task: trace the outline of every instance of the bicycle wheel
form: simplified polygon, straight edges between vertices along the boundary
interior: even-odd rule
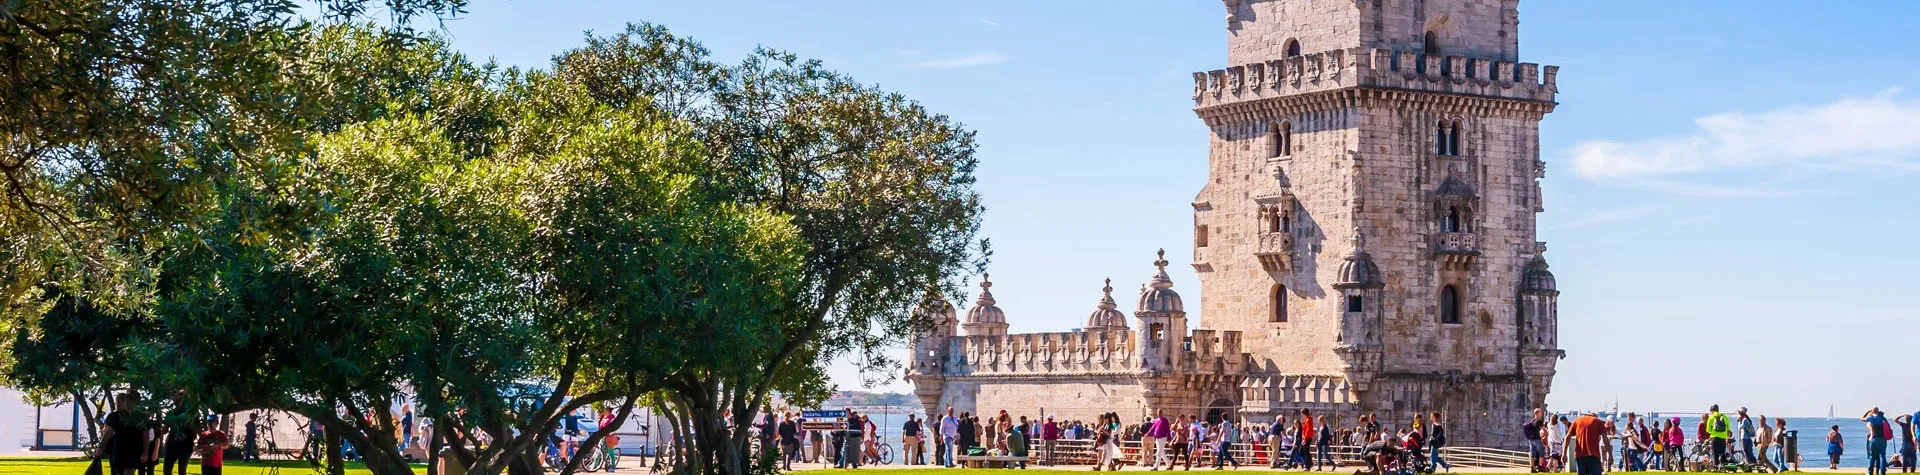
[[[586,459],[582,461],[582,469],[587,472],[598,472],[603,466],[603,458],[597,450],[586,455]]]
[[[881,464],[891,464],[893,461],[893,451],[890,444],[880,444],[878,448],[878,453]]]

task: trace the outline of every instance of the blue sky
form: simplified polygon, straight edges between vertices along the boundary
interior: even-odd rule
[[[1801,2],[1527,1],[1521,7],[1521,60],[1561,66],[1559,107],[1542,125],[1542,155],[1549,167],[1541,235],[1561,287],[1561,342],[1567,351],[1549,403],[1562,409],[1620,404],[1642,410],[1693,411],[1715,402],[1783,415],[1823,415],[1830,403],[1851,414],[1869,405],[1915,404],[1920,384],[1911,374],[1920,319],[1911,273],[1920,266],[1920,65],[1912,51],[1911,20],[1920,16],[1920,1]],[[1219,1],[719,2],[554,2],[477,0],[468,16],[445,23],[455,45],[472,56],[540,68],[554,53],[580,45],[583,31],[618,32],[628,22],[652,21],[699,40],[730,62],[760,44],[816,58],[861,80],[896,90],[979,131],[985,233],[995,243],[994,292],[1016,331],[1062,331],[1078,326],[1093,309],[1104,277],[1123,292],[1151,277],[1154,248],[1189,257],[1192,198],[1204,181],[1207,132],[1191,111],[1189,72],[1224,67],[1224,14]],[[1171,271],[1178,291],[1197,299],[1196,277],[1181,257]],[[843,388],[859,387],[858,369],[842,363],[833,373]]]

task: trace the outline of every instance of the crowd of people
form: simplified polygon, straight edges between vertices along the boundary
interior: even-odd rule
[[[1211,467],[1215,469],[1238,468],[1243,463],[1260,463],[1272,468],[1337,471],[1333,446],[1361,447],[1363,457],[1374,470],[1432,471],[1432,467],[1452,470],[1438,450],[1447,444],[1446,430],[1439,412],[1416,416],[1403,427],[1391,427],[1373,415],[1361,415],[1353,426],[1343,426],[1333,417],[1318,416],[1306,409],[1259,424],[1230,417],[1204,418],[1196,414],[1158,415],[1129,425],[1116,413],[1101,414],[1093,421],[1063,420],[1053,415],[1041,417],[1015,416],[1003,410],[987,417],[949,408],[944,414],[908,415],[899,432],[904,464],[956,467],[970,460],[1004,461],[1011,468],[1025,468],[1028,460],[1044,466],[1091,462],[1093,471],[1119,470],[1130,464],[1152,471]],[[778,451],[783,467],[790,468],[793,462],[831,463],[834,467],[855,468],[881,461],[879,429],[870,417],[848,409],[844,417],[833,421],[833,430],[806,430],[808,420],[797,413],[768,414],[755,428],[761,450]],[[1068,455],[1061,441],[1078,441],[1076,453]]]
[[[115,395],[114,410],[107,414],[102,425],[95,463],[107,463],[106,472],[115,475],[153,475],[157,466],[162,475],[187,475],[189,461],[196,452],[200,454],[201,475],[220,475],[224,459],[222,451],[228,446],[228,435],[218,428],[217,417],[183,413],[171,414],[164,418],[143,418],[135,416],[132,410],[138,399],[133,393]],[[249,440],[253,439],[256,426],[252,421],[247,427]]]
[[[1627,412],[1624,422],[1613,417],[1603,419],[1591,413],[1576,417],[1548,414],[1538,408],[1520,431],[1528,442],[1532,469],[1536,472],[1570,471],[1584,475],[1616,471],[1799,471],[1802,462],[1798,430],[1790,430],[1786,418],[1753,417],[1745,407],[1728,414],[1713,404],[1693,425],[1691,438],[1680,416],[1657,419]],[[1886,474],[1892,467],[1908,473],[1914,472],[1916,428],[1914,421],[1920,418],[1920,412],[1889,418],[1877,407],[1860,416],[1866,426],[1868,475]],[[1829,469],[1838,469],[1846,444],[1839,425],[1832,425],[1826,435]],[[1887,448],[1897,438],[1897,452],[1890,459]]]

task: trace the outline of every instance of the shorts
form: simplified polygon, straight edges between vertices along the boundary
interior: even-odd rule
[[[201,469],[201,475],[221,475],[222,467],[220,466],[205,466],[203,465]]]

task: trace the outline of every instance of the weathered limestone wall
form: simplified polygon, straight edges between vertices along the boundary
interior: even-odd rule
[[[1062,420],[1094,421],[1102,413],[1115,412],[1129,419],[1145,414],[1146,406],[1141,382],[1132,378],[1118,377],[1094,380],[1072,381],[1063,376],[1060,380],[1038,381],[949,381],[942,396],[940,409],[951,406],[958,412],[963,411],[992,414],[1003,409],[1016,416],[1042,417],[1046,414],[1054,414]]]
[[[1450,108],[1431,109],[1398,100],[1362,110],[1362,165],[1366,182],[1362,188],[1365,206],[1361,212],[1368,249],[1387,283],[1385,372],[1421,373],[1452,370],[1488,374],[1518,374],[1519,323],[1516,316],[1519,276],[1534,252],[1537,155],[1537,117],[1475,116],[1473,111]],[[1462,225],[1476,237],[1480,255],[1463,270],[1445,270],[1433,253],[1443,211],[1436,208],[1434,190],[1451,173],[1474,188],[1478,204]],[[1439,156],[1434,147],[1437,122],[1461,120],[1462,137],[1459,157]],[[1464,301],[1460,324],[1440,324],[1439,292],[1448,283],[1460,290]]]
[[[1344,253],[1347,224],[1345,194],[1351,184],[1342,168],[1349,160],[1345,151],[1358,147],[1358,133],[1350,110],[1333,110],[1275,116],[1213,128],[1210,180],[1196,200],[1196,225],[1208,226],[1207,247],[1196,247],[1196,262],[1208,263],[1212,270],[1200,272],[1203,312],[1202,327],[1241,330],[1256,369],[1271,371],[1322,373],[1338,371],[1341,363],[1332,352],[1339,326],[1338,300],[1329,285],[1338,270],[1340,253]],[[1258,197],[1278,196],[1289,189],[1298,202],[1291,224],[1294,256],[1290,268],[1271,272],[1264,269],[1254,253],[1260,233]],[[1291,123],[1293,151],[1279,158],[1271,158],[1269,123]],[[1276,304],[1272,295],[1276,285],[1285,286],[1286,322],[1273,322]]]
[[[1225,0],[1228,23],[1228,59],[1230,64],[1235,64],[1284,57],[1286,40],[1292,39],[1298,42],[1302,51],[1320,51],[1361,45],[1361,30],[1349,27],[1361,21],[1361,11],[1355,7],[1355,0]]]
[[[1286,40],[1297,40],[1303,52],[1359,47],[1416,50],[1422,48],[1426,33],[1431,30],[1447,51],[1513,60],[1518,54],[1517,0],[1224,0],[1229,37],[1228,60],[1232,64],[1284,57]]]
[[[1378,415],[1384,427],[1403,428],[1410,424],[1415,413],[1442,412],[1447,425],[1450,445],[1517,449],[1525,447],[1519,429],[1529,415],[1527,384],[1516,378],[1495,378],[1479,380],[1445,378],[1428,375],[1401,375],[1375,380],[1373,390],[1364,395],[1365,413]],[[1338,417],[1344,421],[1354,421],[1360,413],[1340,412]]]

